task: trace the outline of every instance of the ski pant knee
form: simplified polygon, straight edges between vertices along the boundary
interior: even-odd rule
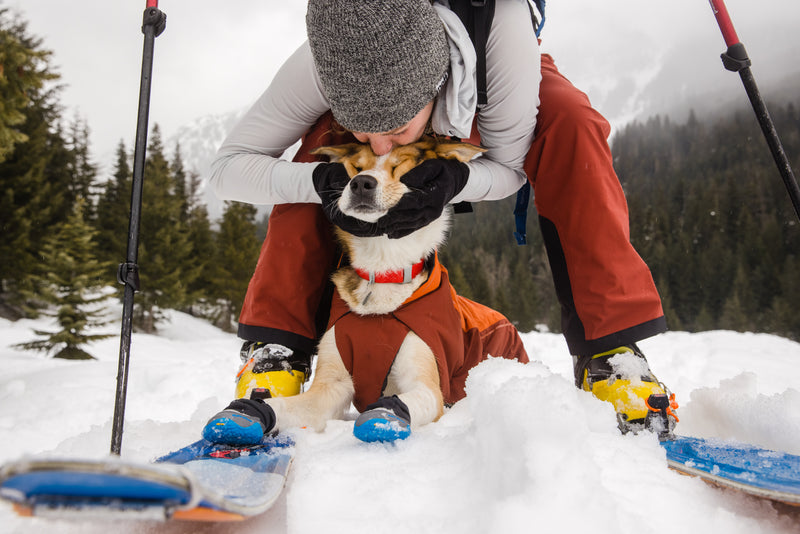
[[[525,164],[525,170],[533,187],[536,207],[558,298],[562,309],[562,328],[572,354],[591,354],[636,341],[664,331],[666,327],[661,302],[649,269],[631,244],[627,204],[622,187],[614,170],[611,152],[607,140],[610,130],[608,122],[592,107],[587,97],[560,74],[549,56],[543,55],[542,62],[541,102],[535,138]]]

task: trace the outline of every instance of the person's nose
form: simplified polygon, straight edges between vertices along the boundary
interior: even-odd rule
[[[394,144],[391,138],[382,136],[370,139],[370,145],[374,153],[379,156],[387,154],[391,151],[394,146]]]

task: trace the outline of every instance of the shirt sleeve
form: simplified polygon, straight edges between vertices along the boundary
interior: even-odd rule
[[[522,167],[533,140],[539,102],[540,64],[540,52],[528,5],[525,0],[497,0],[492,26],[487,44],[486,60],[487,70],[487,104],[479,111],[477,124],[482,146],[488,150],[482,156],[468,163],[470,174],[466,187],[451,202],[491,200],[504,198],[516,192],[527,180]]]
[[[302,202],[321,203],[320,199],[313,187],[312,172],[319,163],[297,163],[279,159],[283,152],[296,143],[330,107],[321,87],[314,65],[309,45],[306,41],[284,64],[266,90],[231,131],[221,146],[211,167],[210,184],[219,198],[257,204],[298,203]]]

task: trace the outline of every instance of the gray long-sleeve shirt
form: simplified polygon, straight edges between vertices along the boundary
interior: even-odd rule
[[[211,168],[210,182],[219,198],[256,204],[321,203],[313,186],[312,171],[320,163],[297,163],[279,159],[284,151],[296,143],[330,107],[316,71],[309,45],[306,41],[283,65],[269,86],[234,128],[223,143]],[[477,125],[486,154],[468,163],[470,171],[467,185],[451,202],[493,200],[512,195],[526,180],[522,167],[532,141],[539,101],[540,63],[538,43],[534,35],[527,0],[498,0],[486,52],[488,104],[479,111]],[[455,15],[439,0],[435,6],[445,25],[451,49],[451,76],[437,98],[432,119],[433,129],[440,134],[468,137],[476,100],[475,77],[475,53],[466,30]]]

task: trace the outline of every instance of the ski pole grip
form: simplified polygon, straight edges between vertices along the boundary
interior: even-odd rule
[[[710,4],[727,46],[730,47],[740,42],[723,0],[709,0]]]

